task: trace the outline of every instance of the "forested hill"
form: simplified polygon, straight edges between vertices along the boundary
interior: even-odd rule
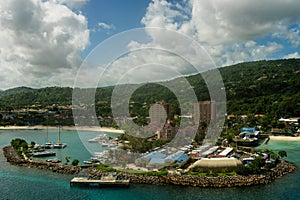
[[[0,90],[0,97],[6,96],[13,95],[24,92],[32,91],[34,89],[27,87],[20,87],[16,88],[10,89],[3,91],[4,90]]]
[[[264,61],[250,62],[224,67],[219,69],[225,85],[228,103],[227,110],[227,114],[267,114],[276,117],[300,116],[300,59],[289,59],[287,60]],[[64,105],[71,104],[72,98],[72,88],[51,87],[39,89],[33,89],[24,87],[4,91],[0,91],[0,105],[2,109],[9,107],[16,108],[25,107],[37,103],[43,106],[55,104]],[[174,105],[177,104],[175,96],[167,89],[157,84],[147,84],[136,91],[132,97],[132,102],[146,103],[145,109],[152,103],[163,100]],[[200,74],[187,77],[187,79],[194,88],[199,100],[206,100],[210,98],[205,84]],[[108,110],[110,99],[113,87],[97,88],[96,99],[101,104],[107,104],[104,112],[109,112]],[[133,112],[145,112],[133,106]],[[176,79],[172,80],[176,82]]]
[[[268,114],[273,116],[282,117],[295,117],[300,116],[300,59],[288,59],[290,60],[267,61],[263,61],[240,64],[220,69],[225,84],[228,103],[228,108],[229,113],[243,114],[244,113]]]

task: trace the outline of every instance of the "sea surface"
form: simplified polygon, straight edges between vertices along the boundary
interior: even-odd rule
[[[260,148],[267,148],[276,151],[283,150],[287,151],[288,155],[287,160],[295,163],[298,166],[296,172],[275,180],[272,184],[252,187],[211,189],[190,187],[174,186],[140,185],[135,184],[128,188],[107,188],[103,189],[75,188],[70,188],[69,182],[74,176],[58,174],[44,170],[13,166],[7,163],[2,153],[2,147],[9,144],[11,140],[18,137],[25,139],[29,142],[34,141],[41,144],[47,141],[52,141],[56,142],[58,138],[58,132],[55,130],[49,130],[47,137],[46,130],[0,130],[0,144],[1,148],[0,159],[0,199],[14,199],[18,200],[25,199],[57,199],[70,200],[76,199],[133,200],[138,199],[153,200],[157,199],[162,200],[168,199],[175,200],[184,199],[188,200],[207,199],[211,200],[218,199],[236,199],[240,200],[249,199],[270,199],[275,200],[280,199],[284,200],[295,199],[300,199],[300,142],[289,142],[271,141],[266,145],[261,146]],[[102,151],[98,144],[91,144],[83,142],[100,134],[99,132],[88,132],[79,134],[75,131],[66,131],[62,130],[61,135],[62,142],[66,142],[68,147],[64,149],[59,149],[55,150],[57,153],[56,157],[65,161],[65,157],[70,155],[71,159],[77,159],[81,161],[89,159],[92,151]],[[118,135],[111,133],[106,133],[108,136],[115,137]]]

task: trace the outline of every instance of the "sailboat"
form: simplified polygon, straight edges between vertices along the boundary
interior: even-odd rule
[[[60,134],[60,125],[59,128],[59,138],[57,143],[53,144],[53,147],[56,148],[61,149],[66,147],[68,145],[65,143],[61,143]]]
[[[46,133],[47,133],[46,137],[46,141],[44,145],[41,146],[44,147],[46,149],[50,149],[54,148],[54,146],[52,142],[49,142],[48,137],[48,127],[47,125],[47,129]]]

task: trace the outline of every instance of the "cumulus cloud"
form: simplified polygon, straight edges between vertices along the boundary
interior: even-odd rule
[[[39,87],[47,85],[57,85],[65,83],[59,81],[64,79],[68,80],[71,75],[75,73],[75,68],[79,66],[81,61],[80,54],[85,48],[89,42],[89,31],[87,28],[87,20],[83,15],[75,13],[65,5],[58,4],[53,1],[27,0],[26,1],[12,0],[2,0],[0,7],[0,68],[1,74],[5,74],[0,81],[0,87],[5,88],[17,85],[25,85]],[[64,1],[67,5],[69,1]]]
[[[78,9],[83,7],[89,0],[49,0],[52,2],[58,4],[64,4],[71,8]]]
[[[219,66],[231,65],[239,62],[268,59],[276,57],[286,49],[286,45],[283,41],[288,42],[292,48],[299,48],[299,29],[300,13],[297,11],[300,6],[300,2],[296,0],[285,1],[277,0],[246,0],[242,1],[230,0],[190,0],[182,1],[152,0],[147,9],[145,15],[141,20],[146,29],[147,39],[139,41],[139,38],[144,38],[138,33],[133,33],[137,39],[133,38],[127,45],[127,51],[126,55],[121,54],[116,56],[117,59],[109,66],[103,65],[103,70],[107,76],[106,80],[102,82],[105,85],[120,83],[118,79],[122,78],[121,84],[127,82],[132,83],[149,81],[149,78],[154,81],[171,79],[176,75],[187,75],[204,71]],[[113,49],[121,44],[125,45],[125,40],[118,40],[107,48],[108,52],[116,53],[119,49]],[[196,52],[195,48],[190,48],[194,45],[188,42],[185,37],[192,38],[200,44],[198,50],[202,53]],[[104,28],[110,29],[110,25],[105,24],[98,24]],[[175,35],[170,32],[166,34],[165,29],[176,31]],[[128,80],[124,78],[127,74],[132,74]],[[299,56],[296,53],[287,56]],[[103,51],[99,55],[106,55]],[[159,29],[152,29],[149,27],[155,27]]]
[[[300,54],[298,52],[294,52],[294,53],[289,54],[283,57],[285,59],[298,58],[300,58]]]
[[[121,57],[110,66],[111,68],[105,71],[110,75],[111,81],[135,69],[136,77],[127,81],[143,81],[144,77],[154,77],[153,80],[166,79],[170,79],[173,74],[167,72],[162,68],[161,74],[151,68],[151,63],[160,64],[165,66],[169,66],[175,71],[183,75],[206,71],[211,68],[233,64],[240,62],[267,59],[272,58],[286,47],[278,40],[285,40],[295,47],[299,47],[299,26],[294,26],[291,28],[290,24],[296,24],[300,19],[300,14],[297,8],[300,7],[300,2],[293,0],[286,2],[279,0],[267,0],[263,1],[253,0],[235,1],[237,0],[195,0],[179,1],[153,0],[148,7],[145,15],[140,22],[146,27],[145,32],[147,33],[149,41],[145,42],[132,41],[127,46],[130,53]],[[193,48],[178,33],[182,34],[186,37],[192,38],[208,52],[202,51],[200,59]],[[136,66],[145,66],[149,62],[147,73],[142,77]],[[165,34],[164,29],[147,29],[151,27],[163,28],[177,32],[177,34]],[[210,61],[209,55],[211,56],[216,65]],[[189,64],[183,58],[188,58]],[[196,65],[201,67],[195,70]]]
[[[276,41],[278,39],[287,41],[291,44],[293,48],[298,48],[300,44],[299,24],[300,16],[299,10],[300,2],[296,0],[285,1],[277,0],[246,0],[242,1],[230,0],[205,0],[201,1],[195,0],[184,1],[181,4],[168,2],[167,0],[153,0],[148,7],[145,15],[141,22],[146,27],[159,27],[166,28],[178,31],[191,37],[198,41],[202,46],[206,48],[218,66],[225,65],[248,60],[255,60],[272,58],[275,53],[285,48],[283,45]],[[160,40],[159,35],[151,35],[154,40]],[[260,38],[260,42],[255,41]]]

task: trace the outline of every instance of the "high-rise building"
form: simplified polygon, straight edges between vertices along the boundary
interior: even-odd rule
[[[149,112],[150,117],[153,122],[164,123],[165,123],[167,119],[171,118],[171,108],[170,104],[167,104],[162,102],[158,102],[158,103],[151,105]]]
[[[202,102],[195,103],[194,106],[194,119],[195,123],[205,122],[208,124],[211,120],[215,120],[216,118],[216,106],[215,101],[200,101]]]

